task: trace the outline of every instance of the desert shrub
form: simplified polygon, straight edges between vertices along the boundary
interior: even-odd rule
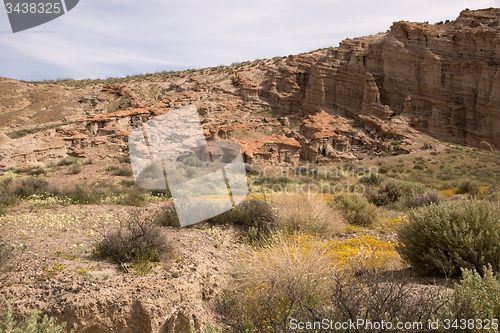
[[[68,171],[68,174],[78,174],[82,172],[83,170],[82,166],[78,164],[73,165]]]
[[[459,284],[456,284],[454,288],[454,296],[455,300],[453,310],[464,318],[476,318],[487,319],[500,318],[500,283],[493,273],[493,269],[489,266],[483,268],[483,275],[479,274],[476,270],[462,269],[462,278]]]
[[[145,202],[144,191],[141,189],[137,187],[132,187],[125,190],[122,196],[119,196],[115,202],[122,205],[139,207],[143,205]]]
[[[118,176],[130,177],[133,176],[133,172],[131,168],[127,167],[118,167],[113,173],[113,175]]]
[[[132,212],[125,220],[120,222],[116,228],[112,230],[97,230],[103,239],[94,244],[93,254],[98,257],[107,258],[115,262],[120,263],[134,261],[159,261],[163,256],[171,257],[175,251],[174,243],[167,236],[166,231],[158,224],[158,214],[146,215],[138,209]]]
[[[406,195],[413,195],[414,193],[421,194],[425,192],[425,187],[412,182],[396,179],[390,178],[381,183],[381,185],[379,189],[375,191],[371,191],[368,195],[371,202],[378,206],[385,205],[396,202],[401,198]]]
[[[406,194],[398,200],[398,205],[400,209],[404,209],[418,207],[434,203],[438,204],[444,200],[441,195],[438,191],[431,189],[427,189],[422,193],[414,191],[410,194]]]
[[[205,163],[204,163],[195,156],[193,155],[186,158],[182,161],[183,164],[187,166],[197,167],[201,167],[205,166]]]
[[[119,163],[124,163],[129,164],[131,163],[129,154],[124,154],[126,155],[121,155],[117,157],[116,157]]]
[[[29,167],[21,169],[16,169],[14,172],[18,174],[22,174],[31,175],[35,176],[43,174],[44,175],[46,174],[46,170],[43,167],[37,166],[33,167]]]
[[[418,272],[424,274],[434,274],[443,273],[449,276],[459,274],[461,268],[476,269],[481,273],[484,265],[491,264],[495,272],[499,270],[500,260],[500,249],[497,244],[500,236],[500,208],[490,203],[473,200],[464,200],[443,203],[438,205],[434,204],[409,211],[409,220],[401,224],[397,231],[400,244],[397,249],[401,256],[405,260]]]
[[[73,204],[96,204],[100,203],[105,196],[105,193],[101,190],[89,185],[85,184],[75,184],[74,186],[60,190],[61,189],[55,189],[51,192],[56,195],[60,195],[69,198]]]
[[[114,171],[118,170],[120,166],[115,164],[110,164],[112,165],[107,165],[101,169],[104,171],[108,171],[106,172]]]
[[[165,226],[180,227],[180,225],[175,208],[173,201],[169,201],[169,202],[161,207],[157,213],[157,217],[156,218],[157,220],[160,225]]]
[[[0,206],[3,210],[5,207],[9,207],[17,205],[19,201],[19,199],[12,191],[12,187],[8,186],[10,187],[6,187],[0,188]]]
[[[489,193],[484,195],[482,199],[485,200],[489,201],[498,205],[500,205],[500,191],[496,192]]]
[[[59,166],[63,166],[76,165],[78,163],[78,159],[76,158],[64,158],[64,159],[60,161],[55,165]]]
[[[427,287],[423,288],[414,284],[408,279],[395,280],[390,276],[369,269],[358,271],[357,277],[348,273],[352,271],[337,271],[336,257],[331,251],[329,244],[335,242],[299,236],[281,240],[273,246],[264,249],[256,255],[255,260],[242,267],[233,275],[236,279],[234,289],[219,294],[216,303],[217,310],[226,317],[234,332],[291,332],[295,331],[291,326],[291,318],[304,322],[308,321],[315,322],[325,318],[338,322],[368,318],[374,321],[379,320],[425,321],[438,312],[444,301],[438,290]],[[332,330],[319,327],[315,332],[330,332]]]
[[[358,182],[364,184],[378,186],[381,182],[381,178],[379,174],[375,173],[371,173],[368,175],[366,175],[360,178]]]
[[[462,182],[457,186],[463,193],[467,193],[472,195],[476,195],[480,193],[479,185],[476,182],[469,180]]]
[[[413,168],[417,170],[423,170],[425,169],[425,165],[421,162],[416,164],[415,164]]]
[[[320,236],[331,236],[342,232],[345,228],[345,218],[339,208],[333,205],[329,205],[327,201],[320,195],[312,195],[285,194],[274,197],[271,203],[276,210],[277,218],[277,228],[286,234],[299,231]]]
[[[413,326],[411,331],[425,331],[428,320],[440,314],[446,306],[448,299],[440,288],[429,286],[423,287],[413,282],[408,278],[396,279],[390,275],[374,273],[370,274],[364,274],[356,278],[349,276],[337,275],[334,279],[330,293],[330,306],[314,312],[311,317],[320,318],[328,318],[337,322],[356,322],[360,317],[372,322],[399,322],[417,324],[422,322],[422,326]],[[377,331],[372,327],[364,325],[355,330],[345,330],[349,332],[370,332]],[[328,333],[332,330],[323,330]]]
[[[251,326],[258,332],[289,332],[289,318],[302,318],[309,308],[315,308],[321,306],[322,298],[325,293],[329,275],[333,270],[325,255],[325,248],[314,242],[306,244],[300,244],[293,240],[286,240],[282,239],[278,245],[261,251],[258,255],[259,259],[244,267],[236,274],[238,287],[233,291],[227,292],[219,301],[219,311],[223,312],[225,316],[231,319],[233,324],[236,329],[243,332]]]
[[[54,318],[50,318],[45,314],[42,318],[40,315],[40,310],[36,309],[32,310],[27,318],[22,322],[18,324],[14,319],[9,303],[6,303],[5,309],[2,315],[2,318],[0,322],[0,333],[62,333],[66,331],[65,326],[67,324],[63,324],[56,326]]]
[[[265,200],[250,197],[244,200],[234,208],[223,213],[208,220],[209,223],[226,224],[232,224],[248,226],[249,235],[251,239],[266,238],[275,227],[277,222],[277,217],[270,204]]]
[[[378,212],[377,207],[370,203],[364,196],[358,195],[351,195],[343,194],[334,198],[334,202],[338,203],[338,204],[345,212],[347,219],[348,223],[365,227],[370,226],[378,220]]]
[[[42,178],[34,177],[36,178],[30,177],[22,180],[16,184],[14,190],[13,188],[13,193],[19,197],[23,198],[28,197],[34,194],[38,194],[43,193],[48,189],[48,181]]]

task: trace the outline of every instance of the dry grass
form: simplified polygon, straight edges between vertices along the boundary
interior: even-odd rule
[[[273,198],[271,203],[275,210],[278,217],[278,228],[286,234],[298,231],[323,237],[329,237],[340,233],[345,230],[345,217],[339,209],[328,204],[328,202],[320,195],[313,196],[313,195],[304,196],[295,194],[292,195],[284,194]]]
[[[256,331],[276,331],[288,325],[287,319],[298,316],[308,307],[317,307],[322,300],[329,277],[333,272],[333,268],[325,254],[327,249],[320,243],[311,242],[307,244],[301,244],[299,240],[291,238],[287,239],[281,238],[272,248],[264,249],[253,258],[253,262],[245,266],[241,272],[240,285],[237,292],[233,294],[236,308],[231,309],[235,318],[242,314],[248,314],[247,320],[254,323]]]

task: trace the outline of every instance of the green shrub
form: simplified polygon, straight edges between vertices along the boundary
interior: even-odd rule
[[[0,333],[62,333],[66,331],[65,326],[67,324],[63,324],[56,326],[54,318],[49,318],[46,314],[41,318],[39,309],[34,309],[24,321],[24,322],[17,324],[13,317],[9,303],[7,303],[0,322]]]
[[[476,318],[487,319],[500,318],[500,283],[497,278],[493,275],[493,270],[490,266],[483,268],[483,276],[474,270],[466,269],[462,269],[462,278],[459,284],[455,285],[454,290],[454,295],[455,303],[459,308],[455,308],[455,312],[461,312],[462,318]]]
[[[461,183],[457,186],[463,193],[467,193],[472,195],[476,195],[480,193],[479,185],[476,182],[468,180]]]
[[[74,186],[60,190],[53,190],[52,193],[56,195],[60,194],[62,196],[69,198],[73,204],[96,204],[101,203],[102,199],[105,197],[105,193],[101,190],[89,185],[83,184],[75,184]]]
[[[120,167],[114,171],[113,174],[113,175],[118,176],[130,177],[133,176],[133,172],[131,168],[127,167]]]
[[[42,174],[44,175],[46,174],[46,170],[42,167],[38,166],[34,166],[36,167],[29,167],[21,169],[17,169],[16,168],[15,173],[20,174],[32,175],[34,176]]]
[[[370,173],[370,175],[361,177],[358,182],[364,184],[372,185],[377,186],[381,183],[381,177],[376,173]]]
[[[232,224],[248,226],[249,228],[249,235],[251,239],[266,238],[275,227],[277,222],[277,217],[271,206],[267,201],[249,197],[244,200],[234,208],[223,213],[208,220],[209,223],[224,224]]]
[[[149,215],[147,216],[137,209],[131,213],[125,221],[121,221],[115,229],[111,230],[97,230],[103,239],[94,244],[93,255],[103,258],[106,258],[118,263],[134,261],[158,261],[165,256],[171,257],[175,251],[174,243],[167,236],[166,231],[158,224],[158,214]]]
[[[425,187],[418,184],[407,181],[396,179],[390,178],[383,182],[378,190],[369,193],[369,200],[373,203],[378,206],[385,205],[396,202],[401,198],[406,195],[413,195],[414,193],[421,194],[425,192]]]
[[[195,156],[193,155],[184,159],[182,163],[185,165],[195,167],[201,167],[205,166],[205,163],[204,163]]]
[[[78,159],[76,158],[64,158],[64,159],[60,161],[55,165],[60,166],[76,165],[78,163]]]
[[[28,197],[34,194],[39,194],[43,193],[48,190],[48,181],[42,178],[37,178],[29,177],[31,178],[26,178],[16,185],[13,191],[13,193],[19,197],[23,198]]]
[[[389,167],[384,165],[380,167],[379,170],[380,173],[385,174],[389,171]]]
[[[425,165],[421,162],[416,164],[415,164],[413,168],[417,170],[423,170],[425,169]]]
[[[370,203],[364,196],[358,195],[351,195],[343,194],[334,198],[334,202],[339,204],[341,208],[345,211],[348,223],[355,225],[359,225],[365,227],[370,226],[378,220],[378,212],[377,207]]]
[[[461,268],[476,269],[483,274],[482,267],[490,263],[496,273],[500,264],[500,248],[497,243],[500,238],[500,208],[490,203],[472,200],[445,202],[439,205],[433,204],[409,211],[409,220],[401,225],[397,231],[400,244],[396,247],[402,258],[406,261],[418,272],[422,274],[436,274],[443,273],[449,276],[459,274]]]
[[[405,209],[423,206],[428,204],[434,203],[438,204],[444,200],[439,192],[435,190],[431,189],[426,189],[423,193],[419,193],[415,191],[410,194],[407,194],[400,198],[398,202],[399,209]]]
[[[82,166],[78,164],[73,165],[68,171],[68,174],[78,174],[82,172],[83,170]]]

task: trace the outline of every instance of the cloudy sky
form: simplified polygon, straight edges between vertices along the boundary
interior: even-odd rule
[[[158,71],[208,67],[250,60],[295,54],[329,46],[337,46],[342,39],[373,34],[389,29],[392,22],[402,20],[435,22],[448,19],[453,20],[465,8],[475,9],[493,7],[500,7],[500,0],[440,0],[400,1],[388,0],[246,0],[186,0],[182,1],[152,0],[80,0],[79,4],[64,16],[40,26],[13,35],[4,6],[0,6],[0,76],[26,80],[69,78],[73,79],[119,77],[129,75],[151,73]]]

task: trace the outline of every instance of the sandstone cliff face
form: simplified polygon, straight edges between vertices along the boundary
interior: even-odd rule
[[[294,56],[278,69],[270,70],[271,84],[260,94],[271,101],[274,107],[286,112],[301,110],[311,113],[321,110],[334,114],[346,115],[357,118],[359,114],[370,115],[384,120],[393,115],[403,115],[411,118],[412,124],[418,129],[440,138],[458,143],[476,146],[482,141],[492,144],[498,149],[500,145],[500,69],[500,47],[500,9],[464,10],[456,21],[433,25],[426,23],[395,22],[387,34],[344,40],[338,48],[331,49],[323,58],[316,59],[317,55],[301,55],[299,61]],[[294,62],[293,70],[288,67]]]

